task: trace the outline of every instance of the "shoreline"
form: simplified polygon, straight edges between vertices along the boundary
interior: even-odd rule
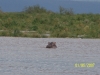
[[[100,38],[67,38],[69,37],[63,38],[51,37],[47,38],[42,38],[45,39],[100,39]],[[8,36],[0,36],[0,38],[30,38],[39,39],[43,39],[41,38],[29,37],[20,37]]]

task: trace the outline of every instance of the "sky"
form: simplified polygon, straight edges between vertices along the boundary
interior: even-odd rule
[[[100,0],[0,0],[0,9],[5,12],[18,12],[23,11],[25,7],[37,5],[37,4],[41,6],[42,7],[46,8],[47,10],[51,10],[55,12],[59,12],[59,7],[61,6],[67,9],[72,8],[75,14],[76,13],[99,13],[100,15]]]

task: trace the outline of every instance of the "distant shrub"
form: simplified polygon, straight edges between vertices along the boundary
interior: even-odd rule
[[[68,9],[65,8],[61,6],[59,8],[59,12],[60,14],[73,15],[74,13],[72,8]]]
[[[4,13],[3,12],[1,8],[0,6],[0,13]]]
[[[25,8],[23,12],[30,13],[39,13],[46,12],[48,11],[44,8],[39,6],[40,5],[37,5],[33,6],[25,7]]]

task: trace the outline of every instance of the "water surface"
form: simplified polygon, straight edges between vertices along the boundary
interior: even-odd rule
[[[98,39],[79,39],[61,38],[24,38],[6,37],[0,37],[0,75],[100,75],[100,40]],[[52,41],[56,42],[58,48],[54,49],[49,49],[45,48],[48,42],[52,42]],[[76,62],[78,64],[84,63],[87,64],[93,63],[95,64],[94,67],[86,67],[88,66],[82,67],[83,66],[75,67]]]

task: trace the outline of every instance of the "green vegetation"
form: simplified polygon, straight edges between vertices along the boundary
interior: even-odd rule
[[[73,10],[72,9],[68,9],[61,7],[59,7],[59,12],[56,13],[56,12],[46,10],[45,8],[41,7],[38,5],[34,6],[31,6],[27,7],[21,12],[2,12],[4,11],[0,10],[0,36],[7,36],[24,37],[63,37],[61,38],[69,37],[73,38],[73,37],[92,38],[100,38],[100,14],[94,14],[90,13],[86,14],[74,14]]]

